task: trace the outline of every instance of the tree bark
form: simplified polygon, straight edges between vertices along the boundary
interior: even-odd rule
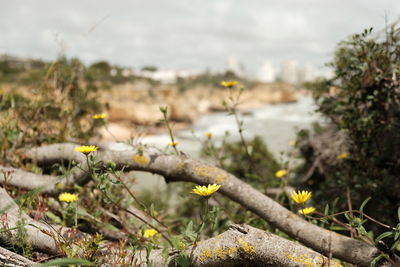
[[[287,209],[259,191],[223,170],[214,166],[194,160],[185,155],[170,155],[161,153],[155,149],[147,149],[142,153],[146,160],[135,160],[135,156],[140,155],[136,148],[132,147],[124,151],[115,151],[109,150],[99,151],[95,154],[97,159],[103,162],[114,161],[118,168],[124,168],[124,170],[135,170],[151,172],[164,176],[167,182],[180,181],[186,181],[204,185],[217,183],[221,185],[219,192],[250,210],[277,228],[311,248],[327,255],[332,252],[333,257],[362,266],[367,266],[380,253],[375,247],[364,242],[353,239],[322,228],[305,220]],[[33,149],[27,151],[27,156],[40,163],[53,162],[57,159],[68,160],[78,160],[80,153],[70,150],[77,145],[67,144],[57,144]]]
[[[15,236],[15,232],[19,229],[11,229],[21,227],[21,229],[25,229],[26,233],[26,242],[30,243],[33,249],[50,254],[55,255],[60,253],[60,250],[57,244],[62,238],[70,229],[59,226],[54,226],[36,221],[20,210],[18,206],[5,190],[0,187],[0,204],[1,216],[0,223],[2,229],[9,229],[11,230],[0,233],[0,238],[4,243],[10,242],[10,237]]]
[[[35,263],[24,257],[20,255],[10,251],[4,248],[0,247],[0,264],[1,266],[18,267],[26,267],[34,265]]]
[[[300,244],[277,236],[271,233],[246,225],[237,225],[235,224],[230,226],[228,230],[218,236],[202,241],[198,242],[196,246],[190,247],[185,251],[187,255],[191,256],[191,267],[217,266],[222,267],[249,266],[293,267],[302,266],[343,266],[335,262],[330,261],[324,256]],[[177,253],[171,253],[167,260],[163,258],[161,250],[155,250],[151,252],[149,259],[153,266],[177,266],[174,260],[178,257]],[[146,259],[145,251],[137,258]],[[147,262],[143,262],[140,266],[146,266]]]

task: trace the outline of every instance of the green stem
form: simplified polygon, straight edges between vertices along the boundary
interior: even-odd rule
[[[139,206],[144,207],[144,204],[143,204],[135,197],[133,193],[121,178],[122,177],[118,176],[114,171],[114,175],[117,177],[121,184],[122,184],[129,194],[133,199]],[[148,216],[152,218],[158,223],[168,230],[169,229],[167,225],[162,222],[154,216],[149,212],[147,210],[143,210]]]
[[[164,120],[166,124],[171,141],[173,145],[172,146],[175,151],[177,155],[180,155],[179,151],[177,149],[175,144],[176,144],[173,134],[172,129],[169,123],[169,121],[167,117],[167,110],[165,107],[165,111],[162,111]]]
[[[201,218],[201,223],[199,226],[199,227],[196,232],[197,232],[196,237],[194,241],[193,246],[190,257],[192,260],[193,256],[194,249],[196,246],[196,244],[199,239],[202,228],[203,228],[206,221],[208,217],[208,207],[209,209],[208,202],[209,197],[206,197],[204,206],[205,208],[203,212],[201,212],[205,214],[200,214]]]
[[[76,229],[78,224],[77,223],[77,215],[78,205],[79,204],[75,203],[75,227]]]

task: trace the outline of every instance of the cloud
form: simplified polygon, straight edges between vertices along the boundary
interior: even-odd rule
[[[395,20],[400,13],[400,5],[398,0],[367,1],[363,0],[344,1],[294,0],[254,0],[250,1],[228,0],[175,0],[167,1],[159,0],[143,1],[139,0],[125,1],[119,0],[113,1],[99,0],[95,2],[73,0],[67,1],[44,0],[39,2],[16,0],[9,2],[0,9],[0,47],[2,51],[19,55],[53,59],[64,46],[68,56],[76,56],[88,63],[98,60],[108,60],[114,63],[137,67],[150,64],[165,67],[222,69],[226,56],[233,55],[245,63],[248,69],[254,71],[262,61],[269,59],[277,63],[291,59],[311,63],[319,67],[331,57],[336,43],[350,35],[371,26],[378,28],[384,27],[386,10],[390,19]]]

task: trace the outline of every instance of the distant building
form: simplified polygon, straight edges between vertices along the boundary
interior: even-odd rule
[[[113,77],[114,77],[118,74],[118,70],[116,68],[112,68],[110,71],[110,75]]]
[[[264,63],[260,66],[259,70],[258,68],[257,77],[258,81],[267,83],[272,82],[274,82],[276,79],[276,73],[274,68],[271,62],[269,61],[264,61]]]
[[[335,74],[333,70],[331,69],[322,69],[315,73],[315,78],[324,78],[329,79],[333,78]]]
[[[283,82],[291,83],[292,84],[296,84],[299,82],[299,78],[298,65],[297,61],[291,60],[289,61],[285,61],[282,65],[281,69],[280,78]]]
[[[225,63],[226,69],[226,71],[229,71],[234,73],[238,76],[240,77],[244,77],[245,75],[244,65],[235,57],[231,56],[227,58]]]
[[[158,70],[151,71],[147,70],[143,70],[136,72],[134,72],[135,75],[148,78],[165,83],[174,83],[179,78],[188,78],[197,76],[201,73],[200,72],[192,70],[184,70],[164,69],[156,69]]]
[[[315,72],[313,68],[310,64],[305,64],[305,65],[298,69],[298,82],[303,83],[303,82],[307,82],[311,81],[315,79]]]
[[[132,69],[128,68],[124,68],[122,71],[122,76],[124,77],[128,77],[133,75],[133,73]]]
[[[4,62],[8,64],[9,67],[16,68],[31,69],[32,65],[32,60],[30,59],[26,59],[9,55],[7,54],[1,54],[0,57],[0,62]]]

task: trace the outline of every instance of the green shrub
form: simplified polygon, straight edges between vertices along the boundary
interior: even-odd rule
[[[280,180],[275,178],[275,172],[280,169],[280,165],[271,152],[269,151],[267,146],[259,136],[255,136],[254,139],[247,142],[247,146],[250,153],[250,158],[247,154],[244,149],[241,141],[231,143],[224,141],[221,148],[218,151],[214,149],[210,149],[210,146],[203,146],[202,151],[202,156],[212,157],[216,153],[223,155],[220,160],[221,167],[244,181],[249,183],[259,189],[264,189],[273,186],[279,186]]]
[[[396,207],[400,205],[400,166],[399,162],[400,154],[400,90],[399,86],[400,62],[400,39],[399,28],[391,28],[384,37],[371,37],[372,28],[354,36],[350,40],[340,43],[336,51],[334,59],[329,65],[334,69],[335,75],[332,79],[320,81],[307,86],[312,90],[319,112],[329,119],[329,125],[321,128],[318,133],[302,132],[302,140],[299,144],[300,151],[306,163],[298,170],[300,175],[303,179],[299,182],[315,191],[315,201],[322,206],[333,201],[337,196],[342,196],[342,208],[346,208],[345,193],[348,188],[354,206],[359,206],[363,200],[370,196],[372,200],[367,211],[390,224],[394,224],[396,220]],[[339,156],[342,152],[347,152],[348,156]]]
[[[65,142],[71,140],[85,142],[96,134],[96,129],[102,124],[92,119],[92,115],[101,111],[103,107],[98,100],[98,93],[99,87],[91,80],[84,77],[84,67],[78,60],[61,58],[48,66],[41,79],[31,83],[29,87],[21,90],[16,88],[0,94],[0,153],[2,160],[10,163],[15,160],[14,150],[22,147],[39,145],[43,143]]]

